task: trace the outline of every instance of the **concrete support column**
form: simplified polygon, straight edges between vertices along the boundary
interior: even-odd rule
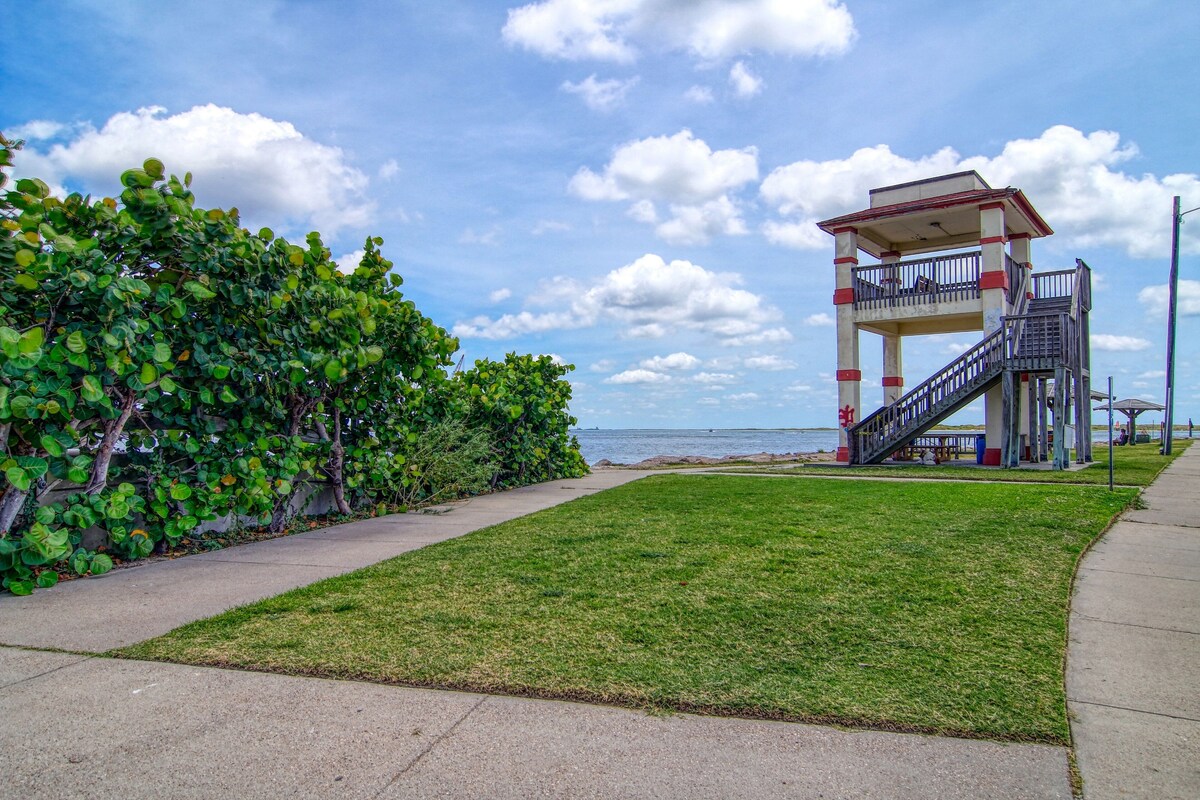
[[[1003,316],[1008,312],[1007,295],[1008,282],[1005,267],[1005,245],[1007,241],[1003,203],[993,203],[980,206],[981,235],[980,244],[982,249],[980,284],[983,315],[983,333],[985,337],[1000,329],[1003,324]],[[1004,412],[1004,396],[1002,387],[998,386],[985,393],[984,402],[986,440],[984,458],[984,465],[1000,466],[1002,455],[1006,434],[1006,416]]]
[[[847,429],[861,421],[861,370],[859,354],[859,339],[853,304],[854,296],[852,271],[858,264],[858,255],[857,231],[853,228],[843,228],[835,230],[835,285],[834,302],[836,310],[837,332],[837,360],[839,445],[836,458],[840,462],[850,462],[850,453]]]
[[[1025,265],[1026,273],[1031,275],[1033,266],[1031,260],[1031,235],[1026,233],[1019,233],[1009,236],[1009,255],[1014,261]],[[1033,299],[1032,288],[1032,281],[1029,282],[1028,299]]]
[[[883,336],[883,375],[882,379],[884,398],[884,405],[893,405],[903,394],[902,346],[900,334],[889,334]]]

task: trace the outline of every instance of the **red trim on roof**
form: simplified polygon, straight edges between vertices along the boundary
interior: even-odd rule
[[[1001,209],[1005,209],[1005,204],[1002,202],[992,202],[979,205],[979,209],[982,211],[986,210]]]
[[[1009,202],[1029,220],[1040,236],[1053,235],[1053,230],[1032,206],[1021,190],[1009,187],[1002,189],[989,189],[973,190],[868,209],[819,222],[817,227],[826,232],[832,234],[852,229],[857,232],[857,225],[873,222],[917,212],[943,209],[962,206]]]

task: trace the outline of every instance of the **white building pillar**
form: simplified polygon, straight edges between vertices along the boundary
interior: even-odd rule
[[[1032,436],[1031,421],[1034,417],[1031,400],[1030,383],[1030,375],[1022,374],[1020,387],[1017,396],[1023,412],[1019,414],[1020,422],[1020,433],[1025,446],[1019,456],[1022,460],[1035,460],[1036,446]],[[1027,275],[1031,275],[1032,270],[1031,255],[1031,236],[1027,233],[1019,233],[1009,236],[1009,254],[1013,261],[1023,265]],[[1027,299],[1032,299],[1032,281],[1028,285]]]
[[[1005,267],[1005,245],[1007,241],[1003,202],[980,205],[982,263],[980,281],[983,317],[983,333],[985,337],[1000,329],[1003,324],[1002,318],[1008,312],[1007,295],[1008,282]],[[997,386],[985,393],[984,403],[986,440],[983,464],[997,466],[1001,464],[1005,429],[1003,395],[1003,386]]]
[[[900,334],[888,334],[883,336],[883,373],[882,380],[884,399],[884,405],[892,405],[903,395],[902,347]]]
[[[836,457],[838,461],[848,462],[850,457],[847,429],[861,421],[861,377],[858,328],[854,318],[852,271],[858,264],[858,244],[857,229],[847,227],[834,230],[835,238],[835,285],[834,300],[837,324],[837,360],[839,444]]]

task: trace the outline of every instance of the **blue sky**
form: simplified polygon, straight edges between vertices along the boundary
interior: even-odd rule
[[[1186,209],[1200,206],[1200,64],[1194,53],[1200,6],[1193,2],[984,2],[776,0],[541,0],[533,2],[209,2],[173,4],[109,1],[7,4],[0,34],[0,130],[28,141],[15,169],[66,189],[114,195],[119,172],[153,154],[178,174],[190,169],[201,205],[238,206],[248,227],[267,225],[296,239],[316,228],[346,264],[368,235],[379,235],[418,308],[458,335],[468,361],[515,351],[553,354],[575,365],[573,411],[584,427],[828,426],[836,423],[832,243],[811,221],[864,208],[870,188],[972,167],[994,186],[1021,187],[1057,233],[1033,244],[1036,269],[1064,268],[1083,257],[1098,276],[1092,330],[1095,383],[1113,374],[1118,394],[1162,401],[1171,196],[1180,194]],[[1200,216],[1184,224],[1176,419],[1200,418]],[[906,339],[905,382],[914,386],[977,335]],[[864,406],[881,398],[879,339],[863,334]]]

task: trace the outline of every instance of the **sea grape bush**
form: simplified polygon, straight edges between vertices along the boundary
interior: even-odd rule
[[[114,566],[110,553],[131,560],[177,542],[211,520],[252,518],[278,532],[285,528],[306,483],[327,482],[341,514],[360,506],[412,503],[587,472],[568,430],[566,368],[540,357],[509,355],[503,363],[481,361],[469,372],[447,376],[459,343],[406,299],[378,238],[367,239],[360,264],[337,266],[317,233],[294,245],[265,228],[253,233],[241,227],[237,210],[196,208],[189,175],[177,179],[155,158],[122,174],[119,198],[56,197],[40,179],[8,180],[16,144],[0,137],[0,586],[16,594],[55,584],[60,571],[98,575]]]

